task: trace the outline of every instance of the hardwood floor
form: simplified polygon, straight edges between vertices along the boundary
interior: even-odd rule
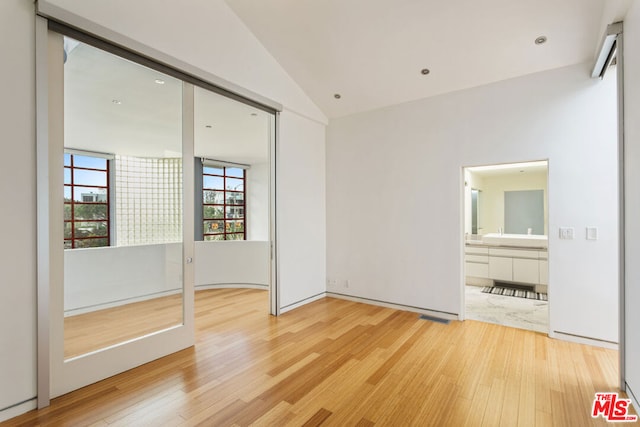
[[[182,323],[183,310],[182,305],[182,294],[176,294],[123,305],[116,307],[73,316],[65,317],[64,322],[64,353],[65,359],[81,355],[174,326]]]
[[[595,391],[617,391],[617,351],[552,340],[542,334],[473,321],[442,324],[419,319],[417,314],[329,298],[315,302],[276,318],[267,314],[268,299],[266,291],[242,289],[198,291],[196,301],[196,346],[55,399],[49,408],[28,413],[5,423],[11,426],[51,425],[136,426],[223,426],[227,425],[360,426],[384,425],[391,426],[451,426],[470,425],[579,426],[607,424],[602,418],[592,419],[590,413]]]

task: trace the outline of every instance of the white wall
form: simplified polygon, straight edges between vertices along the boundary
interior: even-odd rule
[[[269,241],[269,200],[270,196],[269,192],[270,166],[267,162],[260,164],[253,164],[246,172],[246,188],[247,204],[246,208],[247,228],[247,240],[262,241]]]
[[[270,274],[269,249],[269,242],[265,241],[196,241],[195,246],[195,287],[218,285],[256,285],[268,287]]]
[[[328,278],[339,283],[348,279],[351,286],[335,290],[344,294],[450,313],[459,313],[461,308],[463,198],[462,187],[462,166],[549,159],[550,290],[550,319],[552,329],[559,332],[617,342],[617,237],[615,80],[591,80],[588,75],[588,63],[537,74],[330,121],[327,143],[327,212]],[[576,239],[571,241],[557,239],[559,225],[576,227]],[[585,226],[599,227],[599,241],[585,241]]]
[[[626,326],[625,355],[626,382],[636,398],[640,398],[640,333],[638,327],[640,323],[640,267],[638,262],[640,256],[640,179],[640,123],[638,119],[640,115],[640,4],[634,2],[624,22],[624,82],[625,92],[624,96],[625,104],[625,192],[626,218],[625,225],[626,229],[625,238],[626,280],[625,305]]]
[[[182,289],[182,243],[170,243],[168,244],[138,245],[132,246],[66,250],[64,254],[65,282],[64,306],[66,314],[72,314],[100,309],[115,303],[122,304],[129,300],[140,298],[158,296]]]
[[[0,106],[0,120],[2,155],[0,159],[0,193],[4,201],[0,214],[3,243],[0,247],[0,269],[2,273],[0,295],[0,421],[3,417],[3,409],[32,398],[36,395],[36,242],[35,163],[35,140],[34,35],[33,3],[25,0],[2,0],[0,4],[0,52],[4,59],[0,68],[0,90],[3,100]]]
[[[277,194],[278,215],[277,220],[278,246],[280,266],[279,270],[280,284],[280,306],[285,309],[308,298],[326,292],[326,233],[325,174],[325,126],[305,119],[292,112],[285,110],[281,115],[282,123],[287,123],[287,127],[282,125],[278,147]]]

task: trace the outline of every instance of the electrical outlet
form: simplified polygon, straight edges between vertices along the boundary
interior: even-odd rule
[[[327,283],[329,287],[336,287],[337,285],[337,280],[335,279],[327,279]]]

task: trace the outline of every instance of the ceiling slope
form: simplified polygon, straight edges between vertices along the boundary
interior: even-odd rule
[[[299,0],[225,0],[231,8],[328,117],[337,117],[413,100],[591,60],[599,40],[605,0],[486,0],[481,2],[474,0],[348,0],[303,1]],[[546,43],[537,46],[533,41],[542,34],[548,38]],[[426,76],[420,72],[424,67],[431,71]],[[337,92],[342,96],[339,100],[334,97]]]

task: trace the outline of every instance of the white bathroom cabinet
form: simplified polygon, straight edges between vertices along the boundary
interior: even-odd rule
[[[489,278],[494,280],[505,281],[513,281],[513,267],[512,258],[499,256],[489,256]]]
[[[548,285],[548,261],[549,260],[545,259],[539,261],[539,268],[540,284],[543,285]]]
[[[513,282],[529,283],[540,284],[539,271],[539,261],[536,259],[527,259],[513,258]]]
[[[465,267],[467,276],[491,279],[495,281],[501,281],[537,285],[548,285],[548,268],[547,251],[527,249],[484,246],[466,246],[465,251]]]
[[[489,279],[489,263],[488,248],[483,246],[467,246],[465,249],[465,274],[468,276],[481,278],[485,279]]]

